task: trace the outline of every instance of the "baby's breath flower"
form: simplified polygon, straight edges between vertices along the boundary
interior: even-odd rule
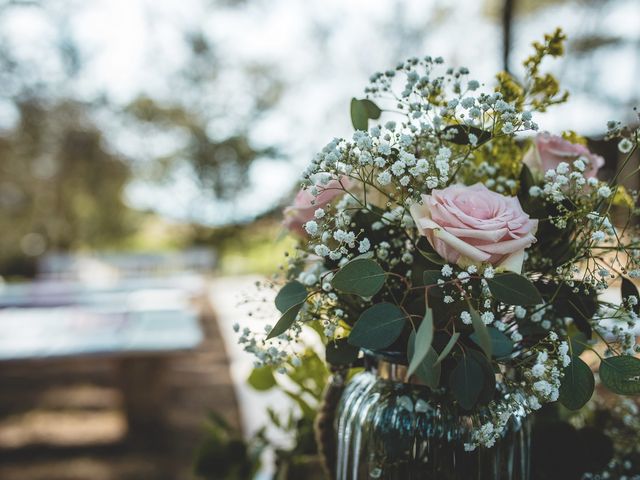
[[[633,147],[633,143],[629,140],[627,138],[623,138],[618,144],[618,148],[621,153],[625,154],[629,153],[632,149]]]
[[[312,220],[305,223],[304,228],[306,232],[310,235],[314,236],[318,231],[318,224],[314,221]]]
[[[601,186],[598,190],[598,195],[603,198],[607,198],[611,196],[611,190],[608,186],[604,185],[606,186]]]

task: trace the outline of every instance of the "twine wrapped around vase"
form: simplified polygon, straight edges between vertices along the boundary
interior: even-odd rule
[[[339,402],[344,391],[348,369],[344,367],[330,366],[332,374],[325,388],[319,410],[314,423],[315,436],[319,454],[322,460],[323,465],[328,478],[332,480],[335,478],[336,454],[335,420],[336,412]]]

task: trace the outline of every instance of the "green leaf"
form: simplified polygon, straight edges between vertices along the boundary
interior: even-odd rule
[[[452,371],[449,378],[449,386],[455,398],[463,409],[470,410],[475,406],[484,387],[484,377],[483,368],[473,356],[469,355],[463,355],[460,359],[455,367]]]
[[[413,375],[417,368],[423,361],[432,345],[434,331],[433,320],[433,311],[427,307],[425,314],[416,334],[413,354],[410,358],[410,362],[407,374],[409,376]]]
[[[492,139],[491,133],[472,126],[451,125],[444,128],[443,132],[447,135],[448,141],[460,145],[470,145],[469,134],[475,135],[477,139],[476,147],[487,142]]]
[[[444,348],[440,353],[435,363],[441,363],[451,351],[457,342],[458,338],[460,337],[460,333],[454,331]]]
[[[368,131],[368,114],[366,106],[359,100],[355,98],[352,98],[350,108],[351,118],[352,124],[355,130]]]
[[[492,340],[487,327],[482,320],[480,316],[476,310],[470,307],[470,312],[472,320],[472,324],[474,329],[474,334],[475,338],[474,340],[481,348],[486,355],[487,359],[491,359],[492,353]]]
[[[508,273],[498,274],[493,278],[487,280],[492,295],[498,300],[506,304],[522,306],[527,305],[537,305],[543,303],[543,300],[535,286],[525,276],[510,272]]]
[[[431,346],[422,361],[417,368],[414,375],[417,377],[429,387],[433,389],[437,388],[439,384],[441,375],[441,364],[437,362],[437,353]],[[416,332],[412,331],[408,341],[407,354],[409,358],[413,358],[416,338]]]
[[[579,332],[569,338],[572,354],[574,356],[578,356],[585,350],[586,346],[589,339],[583,332]]]
[[[312,421],[315,417],[316,413],[316,409],[312,408],[302,396],[296,393],[283,389],[282,391],[296,403],[297,403],[300,408],[305,419]]]
[[[529,197],[529,191],[531,187],[535,185],[535,181],[533,176],[529,168],[526,164],[522,164],[522,168],[521,170],[519,179],[520,183],[520,188],[518,193],[518,197],[521,201],[521,202]]]
[[[342,339],[332,340],[326,345],[326,360],[329,364],[336,365],[347,365],[351,364],[357,360],[359,352],[359,348],[349,344],[347,338],[340,338]]]
[[[468,355],[474,358],[479,364],[483,371],[483,387],[478,399],[478,404],[483,405],[487,404],[494,398],[496,389],[496,377],[493,365],[491,362],[483,353],[473,349],[468,349],[467,351]]]
[[[558,318],[569,317],[573,318],[576,326],[579,330],[585,334],[587,338],[591,338],[592,334],[592,330],[590,321],[599,308],[599,303],[595,289],[589,287],[584,282],[576,281],[573,286],[569,286],[564,283],[558,283],[547,281],[539,280],[534,284],[543,297],[552,307],[552,314]],[[584,292],[585,287],[589,289],[589,294]],[[578,289],[577,293],[572,290]]]
[[[490,342],[493,355],[497,358],[505,357],[511,354],[513,350],[513,341],[503,333],[493,327],[487,327],[487,331],[490,338]],[[477,333],[473,333],[470,337],[472,341],[482,348],[479,337]]]
[[[639,301],[640,299],[640,295],[636,286],[633,282],[625,277],[622,277],[621,292],[622,298],[625,299],[631,296],[635,296]],[[640,316],[640,301],[633,307],[633,311]]]
[[[588,365],[577,356],[573,355],[571,359],[571,363],[564,369],[564,375],[561,381],[559,401],[570,410],[578,410],[588,402],[593,393],[595,385],[594,377],[592,372]]]
[[[600,365],[599,374],[603,383],[608,389],[617,394],[624,395],[635,395],[640,394],[640,359],[630,356],[619,356],[603,359]]]
[[[372,101],[368,99],[361,99],[360,101],[364,107],[367,113],[368,118],[372,119],[376,119],[380,118],[382,112],[380,108]]]
[[[348,338],[349,343],[354,346],[376,350],[387,347],[393,343],[401,334],[406,322],[406,316],[396,305],[389,303],[380,303],[374,305],[363,312],[355,324]]]
[[[384,271],[377,262],[370,259],[355,259],[346,264],[336,273],[331,282],[332,286],[337,290],[343,293],[354,294],[364,297],[370,297],[374,295],[381,289],[384,284],[386,279],[386,275]]]
[[[283,314],[267,336],[267,340],[278,336],[287,331],[295,321],[298,313],[302,307],[302,303],[291,306],[286,312],[283,313]]]
[[[437,270],[427,270],[423,272],[423,278],[424,286],[437,285],[438,280],[441,278],[441,271]]]
[[[260,391],[264,391],[269,390],[277,385],[277,383],[273,373],[272,367],[268,366],[253,369],[247,381],[250,386],[256,390]]]
[[[294,280],[284,285],[275,298],[275,304],[277,309],[282,313],[286,312],[290,308],[295,305],[302,303],[307,299],[307,289],[299,282]]]

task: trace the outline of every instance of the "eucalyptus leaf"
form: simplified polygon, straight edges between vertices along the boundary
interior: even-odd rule
[[[414,350],[410,360],[407,375],[411,376],[422,362],[431,348],[432,344],[434,331],[433,318],[433,311],[427,307],[424,317],[418,328],[415,338]]]
[[[359,100],[364,107],[366,111],[368,118],[372,119],[376,119],[380,118],[382,111],[374,102],[368,99]]]
[[[490,338],[491,347],[493,356],[497,358],[505,357],[509,355],[513,352],[513,341],[503,333],[493,327],[487,327],[487,332]],[[472,341],[482,348],[478,334],[474,332],[470,337]]]
[[[481,367],[483,371],[483,386],[479,396],[478,397],[478,404],[483,405],[487,404],[494,398],[496,389],[496,371],[494,370],[494,366],[491,362],[482,352],[472,349],[468,349],[467,354],[475,359]]]
[[[586,346],[589,339],[583,332],[579,332],[569,338],[572,354],[574,356],[578,356],[585,350]]]
[[[308,294],[306,287],[299,282],[294,280],[289,282],[281,288],[275,299],[276,308],[282,313],[286,312],[290,308],[295,305],[302,303],[306,300]]]
[[[622,395],[635,395],[640,394],[640,359],[630,356],[617,356],[603,359],[600,365],[599,373],[603,384],[614,393]]]
[[[423,272],[423,281],[425,286],[436,285],[438,281],[441,277],[441,271],[439,270],[427,270]]]
[[[357,360],[359,353],[359,348],[349,344],[347,338],[338,339],[329,341],[326,347],[326,360],[329,364],[336,365],[348,365],[353,363]]]
[[[460,336],[460,333],[454,331],[447,343],[443,349],[438,356],[436,363],[439,363],[443,361],[451,351],[457,342]]]
[[[303,304],[302,303],[291,306],[287,311],[285,311],[282,315],[276,324],[272,329],[267,336],[267,340],[278,336],[287,331],[295,321],[298,313],[301,309]]]
[[[491,133],[473,126],[463,125],[451,125],[446,127],[445,127],[443,131],[447,137],[448,141],[460,145],[470,145],[471,143],[469,138],[469,134],[473,134],[477,139],[476,147],[489,141],[492,137]]]
[[[386,274],[380,265],[373,260],[361,258],[353,260],[344,265],[334,276],[330,284],[337,290],[343,293],[353,294],[365,297],[370,297],[374,295],[381,289],[385,282],[386,278]]]
[[[523,163],[522,166],[519,179],[520,183],[520,189],[519,187],[518,197],[521,201],[521,202],[529,197],[529,191],[531,187],[535,185],[535,181],[530,169],[527,165]]]
[[[350,111],[352,124],[355,130],[368,131],[368,113],[366,108],[364,104],[356,98],[352,98],[350,106]]]
[[[533,283],[523,276],[512,272],[498,274],[493,278],[487,280],[488,286],[493,296],[498,300],[506,304],[519,306],[528,305],[537,305],[543,303],[543,300]]]
[[[455,398],[463,409],[468,410],[472,410],[477,403],[484,386],[484,379],[483,368],[473,356],[469,355],[464,355],[459,360],[455,367],[451,372],[449,379],[449,386]]]
[[[581,408],[588,402],[592,395],[594,390],[595,384],[593,373],[587,364],[574,354],[571,358],[571,362],[564,370],[564,375],[561,381],[559,401],[570,410],[577,410]]]
[[[405,314],[400,308],[393,304],[384,302],[376,304],[364,311],[356,322],[348,338],[349,344],[354,346],[376,350],[387,347],[393,343],[401,334],[407,320]]]
[[[477,343],[486,355],[487,359],[491,359],[492,353],[492,339],[487,327],[476,310],[470,307],[470,312],[472,320],[472,324],[474,329],[474,337],[473,341]]]
[[[273,374],[272,366],[264,366],[257,368],[253,369],[247,381],[250,386],[256,390],[260,391],[264,391],[269,390],[277,385],[276,379]]]
[[[625,299],[631,296],[635,296],[639,301],[640,299],[640,294],[638,293],[638,289],[634,283],[630,280],[625,277],[622,277],[621,292],[622,298]],[[633,310],[636,314],[640,315],[640,301],[633,305]]]
[[[417,377],[429,387],[433,389],[437,388],[439,384],[441,375],[441,365],[437,361],[437,353],[433,347],[430,347],[422,361],[419,365],[415,372],[415,376]],[[408,357],[411,358],[414,356],[415,343],[416,339],[416,332],[412,330],[409,340],[407,350]]]

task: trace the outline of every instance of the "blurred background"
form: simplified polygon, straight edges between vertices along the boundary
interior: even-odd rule
[[[252,372],[252,359],[237,346],[233,324],[256,324],[239,305],[256,280],[276,270],[290,242],[280,239],[280,211],[295,191],[300,170],[330,138],[351,135],[348,107],[351,96],[361,96],[370,74],[412,55],[442,55],[450,64],[467,66],[475,78],[490,85],[496,71],[506,68],[518,77],[530,44],[560,25],[569,37],[567,56],[549,67],[572,93],[569,102],[537,119],[545,130],[571,129],[590,138],[601,153],[608,154],[608,170],[616,167],[615,149],[601,141],[607,120],[638,121],[632,109],[640,103],[640,3],[636,0],[396,0],[374,3],[363,0],[0,0],[0,478],[10,480],[251,478],[262,450],[261,478],[311,478],[282,473],[285,463],[292,472],[297,458],[315,452],[307,430],[314,404],[300,395],[320,392],[326,374],[319,360],[308,374],[316,383],[301,386],[300,377],[276,381],[270,372]]]

